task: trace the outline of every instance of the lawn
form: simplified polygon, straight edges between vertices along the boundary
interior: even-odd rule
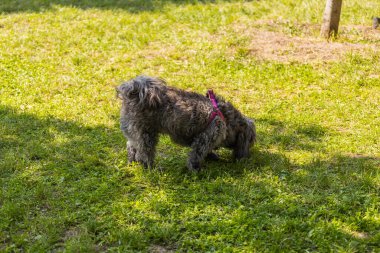
[[[343,0],[340,36],[329,43],[319,38],[319,30],[325,1],[317,0],[240,1],[152,0],[107,1],[73,0],[1,0],[0,8],[0,252],[332,252],[380,252],[380,30],[371,30],[372,16],[380,16],[380,2],[376,0]],[[203,93],[210,88],[230,101],[245,114],[256,119],[258,140],[249,159],[233,163],[230,150],[220,149],[221,161],[206,162],[201,173],[191,173],[185,168],[188,149],[173,144],[168,137],[162,136],[158,148],[155,170],[149,171],[136,164],[127,164],[124,138],[119,128],[120,101],[115,97],[115,86],[142,73],[163,78],[172,86]]]

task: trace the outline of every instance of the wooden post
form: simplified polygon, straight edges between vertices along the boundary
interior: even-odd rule
[[[380,23],[380,18],[378,17],[373,17],[373,29],[377,29]]]
[[[326,0],[326,5],[323,17],[323,22],[321,30],[321,36],[322,36],[328,39],[332,36],[337,36],[340,18],[342,4],[342,0]]]

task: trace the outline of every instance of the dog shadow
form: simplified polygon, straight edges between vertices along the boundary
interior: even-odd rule
[[[350,218],[367,213],[374,212],[377,201],[373,194],[378,193],[378,184],[375,176],[380,167],[380,157],[343,154],[338,153],[328,158],[315,157],[305,162],[294,162],[284,154],[295,151],[308,152],[313,154],[325,151],[323,142],[332,134],[330,130],[317,125],[287,125],[282,122],[265,119],[257,119],[259,143],[253,150],[251,158],[236,162],[231,162],[229,150],[220,150],[221,161],[206,162],[204,170],[199,173],[188,172],[185,168],[179,169],[172,168],[157,172],[149,172],[146,178],[152,188],[160,187],[160,197],[151,201],[152,210],[164,218],[174,210],[176,205],[183,205],[183,212],[189,215],[181,229],[185,232],[191,227],[198,227],[204,234],[211,235],[222,233],[215,228],[222,228],[227,231],[242,227],[258,236],[270,234],[273,245],[278,245],[278,251],[297,247],[297,242],[290,241],[283,243],[296,232],[308,236],[308,240],[302,242],[305,248],[315,249],[324,249],[326,241],[344,247],[341,241],[352,241],[369,249],[375,244],[376,235],[371,234],[378,225],[377,220],[360,217],[356,222],[357,230],[346,229],[352,225]],[[215,219],[215,212],[224,213],[223,218]],[[182,154],[180,160],[176,164],[185,162],[186,155]],[[330,233],[337,237],[326,239],[326,233]],[[281,236],[275,233],[281,229]],[[166,164],[165,158],[161,163]]]

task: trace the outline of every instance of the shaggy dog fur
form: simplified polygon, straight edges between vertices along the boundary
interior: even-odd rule
[[[235,159],[249,157],[249,150],[256,138],[256,132],[254,122],[243,115],[228,102],[218,96],[218,107],[225,119],[223,119],[218,115],[213,119],[209,117],[215,109],[208,97],[193,92],[189,92],[168,86],[162,79],[145,76],[139,76],[117,87],[117,96],[122,99],[121,116],[121,129],[127,140],[128,162],[138,161],[146,167],[153,167],[155,148],[160,133],[168,134],[175,143],[193,148],[189,154],[187,166],[191,170],[199,171],[201,162],[208,156],[218,158],[211,152],[219,147],[226,147],[232,149]]]

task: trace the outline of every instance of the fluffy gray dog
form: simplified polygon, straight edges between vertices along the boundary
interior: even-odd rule
[[[219,147],[226,147],[232,149],[235,159],[249,157],[249,150],[256,138],[256,133],[254,121],[244,116],[228,102],[221,97],[215,97],[212,91],[208,92],[207,96],[181,90],[173,87],[167,86],[164,80],[146,76],[139,76],[122,84],[116,88],[118,97],[122,99],[121,116],[121,129],[127,140],[128,162],[140,162],[146,168],[153,167],[155,148],[160,133],[168,134],[175,143],[193,148],[189,154],[187,166],[191,170],[200,171],[200,164],[207,157],[218,159],[213,150]]]

